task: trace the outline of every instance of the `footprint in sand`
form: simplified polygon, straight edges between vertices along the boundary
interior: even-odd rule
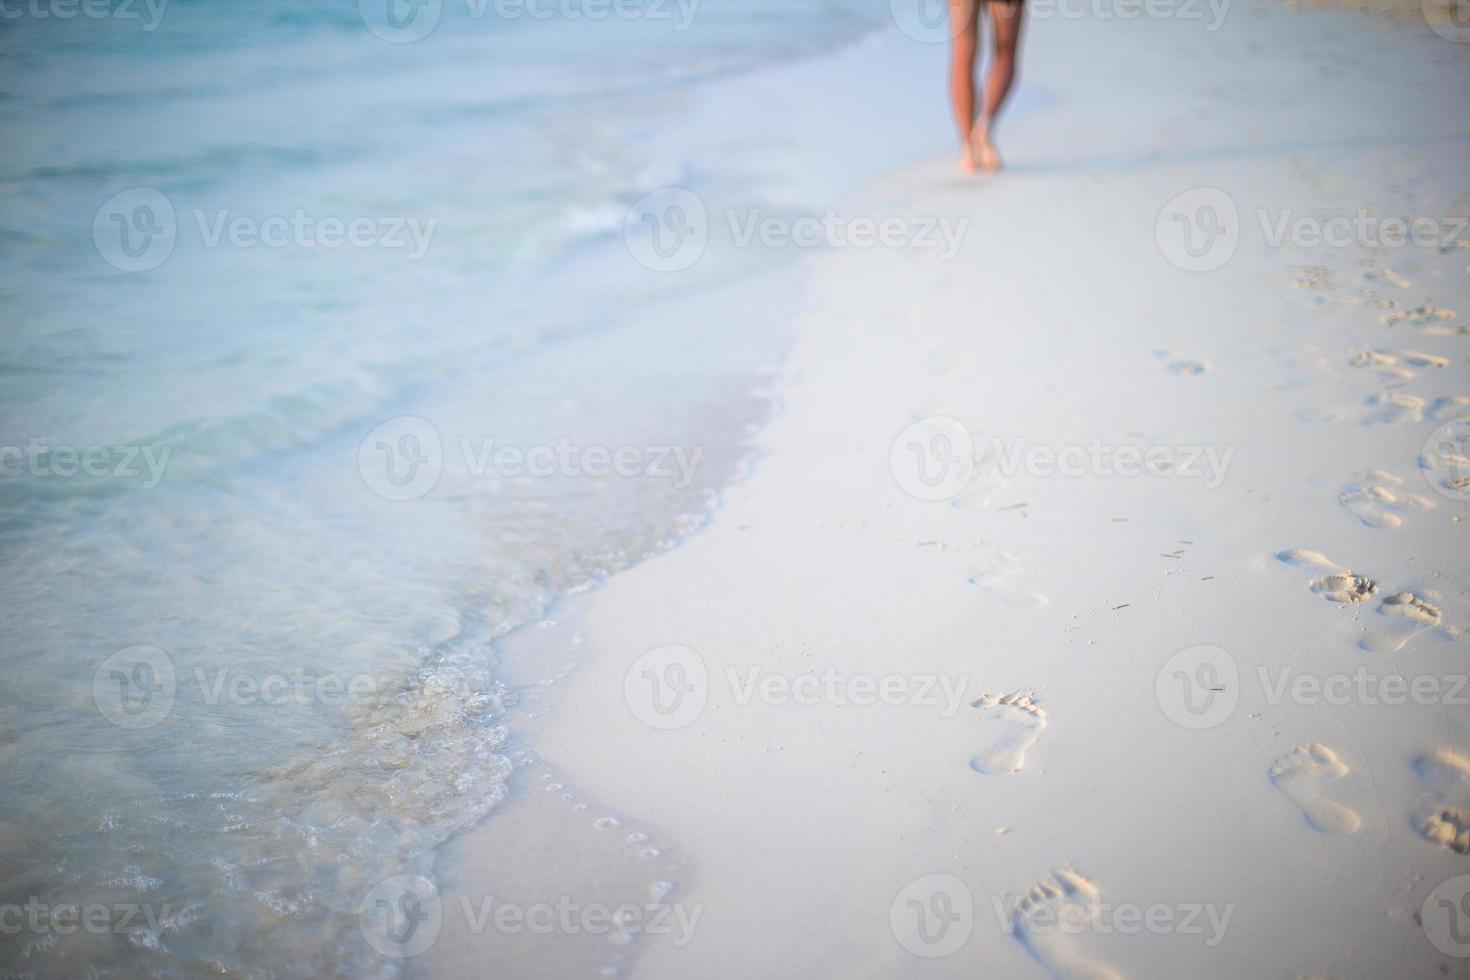
[[[1023,590],[1009,584],[1008,580],[1022,569],[1018,557],[1006,552],[992,551],[982,557],[969,573],[969,582],[1006,599],[1019,601],[1034,608],[1046,607],[1050,600],[1044,595]]]
[[[1099,891],[1089,880],[1069,867],[1057,871],[1041,881],[1016,903],[1011,918],[1011,925],[1015,936],[1035,959],[1055,977],[1065,980],[1120,980],[1120,974],[1111,968],[1085,955],[1078,947],[1088,931],[1085,927],[1096,922],[1099,910]]]
[[[974,510],[990,510],[992,497],[1008,483],[996,454],[988,452],[977,452],[974,457],[974,469],[963,489],[951,502],[951,506],[961,509]]]
[[[1336,564],[1319,552],[1303,549],[1293,549],[1276,554],[1278,561],[1319,574],[1308,582],[1308,586],[1312,592],[1332,601],[1344,604],[1361,601],[1378,591],[1378,584],[1374,581]]]
[[[1368,410],[1363,414],[1362,423],[1366,426],[1393,424],[1408,424],[1422,421],[1425,403],[1423,398],[1405,393],[1384,391],[1367,399]]]
[[[1290,284],[1291,288],[1316,291],[1330,290],[1334,288],[1334,273],[1326,266],[1315,265],[1295,267]]]
[[[1427,303],[1421,306],[1411,309],[1394,311],[1381,316],[1380,321],[1382,325],[1391,327],[1401,323],[1406,323],[1413,326],[1427,326],[1440,321],[1452,319],[1455,315],[1453,311],[1438,307],[1431,303]]]
[[[1383,378],[1406,380],[1414,377],[1414,372],[1406,367],[1399,365],[1393,356],[1384,351],[1365,351],[1349,348],[1349,362],[1352,366],[1360,368],[1372,368]]]
[[[1300,387],[1321,379],[1335,377],[1334,367],[1315,344],[1308,341],[1296,341],[1290,344],[1271,349],[1270,353],[1285,374],[1281,387],[1290,388]]]
[[[926,355],[926,370],[929,375],[937,377],[958,373],[962,375],[972,375],[975,368],[975,359],[973,354],[941,350],[929,350]]]
[[[1425,412],[1425,416],[1432,421],[1445,422],[1470,414],[1470,397],[1458,395],[1438,397]]]
[[[1349,363],[1356,367],[1369,367],[1385,378],[1405,380],[1415,377],[1415,368],[1445,368],[1452,362],[1446,357],[1418,352],[1393,349],[1367,350],[1350,349]]]
[[[1365,279],[1386,281],[1399,288],[1408,288],[1412,287],[1412,282],[1406,279],[1389,267],[1373,267],[1365,270],[1363,274]]]
[[[1337,757],[1333,751],[1320,743],[1314,743],[1308,746],[1297,746],[1291,752],[1277,760],[1270,770],[1273,784],[1297,804],[1310,824],[1323,833],[1351,833],[1359,828],[1361,820],[1353,810],[1326,798],[1326,785],[1348,774],[1349,770]]]
[[[1396,592],[1383,597],[1376,610],[1376,618],[1369,625],[1358,646],[1373,652],[1396,652],[1417,636],[1433,630],[1441,639],[1456,640],[1463,634],[1462,628],[1444,622],[1436,593],[1426,589],[1418,592]],[[1344,604],[1362,601],[1377,593],[1379,588],[1376,582],[1338,565],[1319,552],[1302,549],[1295,549],[1276,554],[1277,560],[1296,567],[1322,573],[1309,582],[1310,591],[1332,601]]]
[[[1018,772],[1023,767],[1025,751],[1036,741],[1047,722],[1047,713],[1034,704],[1034,695],[1029,692],[1018,692],[1008,695],[985,695],[971,705],[979,710],[980,739],[985,746],[971,761],[971,768],[978,773],[992,775]]]
[[[1443,356],[1415,351],[1390,348],[1379,352],[1392,357],[1400,363],[1416,368],[1423,368],[1438,369],[1448,367],[1452,363],[1451,359]]]
[[[1178,352],[1161,350],[1155,352],[1155,357],[1166,362],[1166,368],[1173,374],[1184,376],[1200,375],[1207,372],[1211,366],[1210,362],[1181,356]]]
[[[1470,334],[1470,325],[1456,325],[1438,324],[1425,327],[1422,332],[1427,336],[1458,336]]]
[[[1448,750],[1438,750],[1420,756],[1414,764],[1426,791],[1420,796],[1420,804],[1412,818],[1413,827],[1425,838],[1461,854],[1470,853],[1470,761]]]
[[[1441,609],[1433,602],[1438,600],[1438,595],[1425,589],[1422,593],[1400,592],[1383,597],[1376,613],[1383,618],[1370,625],[1359,645],[1364,649],[1375,652],[1397,652],[1418,635],[1433,630],[1445,639],[1457,639],[1462,632],[1459,628],[1444,623]]]
[[[1344,486],[1340,494],[1340,503],[1368,526],[1380,528],[1396,528],[1403,524],[1400,514],[1416,510],[1425,511],[1434,508],[1434,503],[1425,496],[1400,490],[1404,479],[1384,470],[1374,469]]]

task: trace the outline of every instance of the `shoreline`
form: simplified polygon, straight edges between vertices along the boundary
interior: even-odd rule
[[[519,631],[503,643],[504,661],[549,665],[575,645],[583,666],[556,679],[561,700],[536,726],[512,729],[595,809],[659,837],[681,876],[677,898],[703,910],[690,943],[643,938],[638,976],[800,976],[972,976],[977,967],[1028,977],[1085,961],[1124,975],[1406,974],[1446,964],[1413,920],[1430,889],[1468,864],[1416,829],[1416,806],[1432,790],[1413,760],[1470,744],[1464,711],[1282,700],[1281,672],[1322,679],[1362,670],[1446,678],[1463,668],[1464,647],[1451,628],[1470,622],[1470,580],[1462,554],[1464,503],[1433,494],[1417,459],[1441,401],[1470,394],[1464,336],[1379,319],[1435,303],[1464,324],[1470,293],[1458,253],[1262,246],[1243,220],[1239,249],[1223,268],[1190,273],[1161,257],[1154,220],[1177,192],[1215,186],[1262,210],[1365,207],[1386,214],[1467,200],[1452,164],[1464,125],[1416,104],[1408,84],[1354,88],[1370,108],[1328,156],[1306,92],[1289,99],[1264,86],[1218,102],[1216,121],[1178,114],[1176,93],[1152,90],[1147,104],[1118,105],[1074,76],[1047,109],[1012,119],[1003,134],[1014,167],[997,180],[961,181],[944,160],[901,169],[847,199],[847,212],[968,215],[972,230],[955,260],[877,249],[821,252],[807,262],[808,300],[752,478],[732,484],[701,533],[559,605],[552,626]],[[1436,91],[1464,87],[1466,55],[1436,38],[1392,33],[1355,15],[1252,5],[1221,32],[1226,44],[1196,65],[1201,91],[1229,74],[1225,60],[1276,31],[1303,42],[1298,78],[1321,77],[1340,57],[1374,58]],[[1185,474],[1003,472],[982,452],[996,437],[1049,447],[1216,448],[1224,469],[1215,487]],[[1027,935],[1016,912],[1040,884],[1114,908],[1199,908],[1210,931]],[[983,456],[960,494],[932,501],[905,492],[889,460],[896,437],[919,419],[956,418]],[[1241,677],[1230,717],[1199,731],[1172,717],[1159,684],[1178,655],[1204,646],[1225,651]],[[956,949],[930,957],[905,947],[890,910],[931,874],[957,879],[969,890],[973,929]],[[632,708],[627,675],[670,644],[695,652],[707,702],[682,724],[656,728]],[[1343,770],[1321,794],[1355,814],[1353,830],[1326,834],[1278,771],[1323,744]],[[505,841],[500,813],[439,852],[446,895],[497,875]],[[1390,662],[1362,646],[1385,625],[1382,597],[1437,590],[1443,622],[1409,636]],[[1366,602],[1325,603],[1283,553],[1313,548],[1383,584]],[[1179,55],[1178,24],[1151,24],[1089,67]],[[1394,477],[1373,485],[1404,502],[1397,526],[1371,525],[1353,483],[1381,469]],[[1060,23],[1031,47],[1050,79],[1088,37]],[[413,971],[466,976],[475,967],[475,943],[437,950]],[[1178,158],[1163,151],[1213,128],[1242,135],[1241,146]],[[614,893],[637,889],[637,863],[589,869]],[[1355,366],[1353,351],[1409,348],[1432,358]],[[1105,138],[1126,116],[1143,122],[1124,148]],[[516,883],[545,895],[535,860]],[[560,866],[562,884],[590,871]],[[1384,393],[1419,399],[1415,413]],[[847,678],[841,697],[820,681]]]

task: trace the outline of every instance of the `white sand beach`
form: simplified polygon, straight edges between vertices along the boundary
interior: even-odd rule
[[[1470,978],[1470,7],[1458,0],[1026,0],[1018,84],[995,129],[1003,170],[962,174],[948,100],[944,0],[104,0],[0,2],[0,563],[0,977],[774,980],[821,978]]]
[[[1032,18],[1022,81],[1049,94],[1003,127],[1004,174],[966,180],[947,157],[899,170],[844,202],[845,216],[951,216],[968,222],[958,251],[835,247],[802,255],[806,309],[747,478],[727,488],[710,525],[677,548],[562,604],[545,624],[510,637],[501,655],[532,694],[509,718],[524,742],[520,785],[544,824],[567,828],[523,852],[506,844],[514,803],[443,850],[435,870],[444,897],[563,894],[569,880],[534,881],[585,836],[634,834],[626,865],[602,868],[604,894],[635,902],[656,878],[697,921],[690,931],[646,932],[618,967],[641,977],[1396,977],[1465,975],[1469,961],[1429,940],[1422,909],[1440,883],[1470,872],[1470,713],[1466,706],[1470,502],[1427,439],[1470,406],[1470,193],[1470,46],[1370,14],[1250,2],[1234,4],[1215,33],[1193,20]],[[771,72],[775,90],[905,68],[882,81],[904,95],[938,86],[942,57],[894,31],[824,62]],[[482,976],[486,964],[612,961],[564,939],[544,961],[446,917],[444,935],[412,968],[417,975]],[[1327,218],[1361,213],[1370,231],[1333,244],[1309,237]],[[1394,245],[1385,218],[1432,221],[1434,242]],[[640,878],[637,849],[662,841]]]

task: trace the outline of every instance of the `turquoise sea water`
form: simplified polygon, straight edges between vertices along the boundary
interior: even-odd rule
[[[508,790],[502,710],[515,693],[498,683],[492,642],[569,593],[670,545],[696,526],[739,464],[748,427],[768,410],[759,388],[783,341],[774,316],[734,301],[744,279],[771,272],[758,261],[673,278],[630,261],[623,218],[640,197],[671,183],[780,195],[781,175],[744,162],[705,127],[683,128],[703,86],[776,62],[829,51],[857,39],[887,15],[887,5],[857,0],[704,0],[694,12],[593,18],[562,2],[546,18],[445,1],[422,39],[391,37],[419,8],[394,0],[394,22],[371,3],[177,0],[158,9],[116,1],[67,18],[56,4],[13,5],[0,29],[0,566],[0,908],[35,912],[24,928],[0,914],[0,969],[36,976],[393,975],[399,964],[374,955],[357,927],[358,902],[375,881],[432,868],[433,848],[501,803]],[[71,906],[104,908],[105,929],[47,929]],[[725,120],[723,139],[758,129],[758,120]]]

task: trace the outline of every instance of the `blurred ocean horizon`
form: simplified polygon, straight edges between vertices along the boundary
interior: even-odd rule
[[[583,17],[566,2],[507,19],[504,4],[397,5],[397,19],[375,23],[371,2],[173,2],[156,7],[109,4],[110,17],[18,15],[0,31],[3,348],[0,514],[4,569],[0,764],[0,904],[106,905],[117,929],[23,933],[0,944],[4,970],[31,975],[392,976],[400,964],[374,954],[358,929],[357,907],[374,884],[399,873],[430,874],[436,846],[481,818],[507,794],[505,706],[516,696],[498,681],[492,642],[573,592],[674,543],[700,523],[749,451],[797,297],[789,255],[752,251],[689,276],[663,277],[630,258],[623,223],[635,201],[672,185],[779,207],[820,207],[810,188],[842,189],[795,146],[760,142],[760,118],[695,118],[705,89],[764,67],[848,46],[889,17],[887,4],[857,0],[716,0],[618,5],[628,16]],[[391,35],[422,9],[434,11],[433,31],[416,40]]]

